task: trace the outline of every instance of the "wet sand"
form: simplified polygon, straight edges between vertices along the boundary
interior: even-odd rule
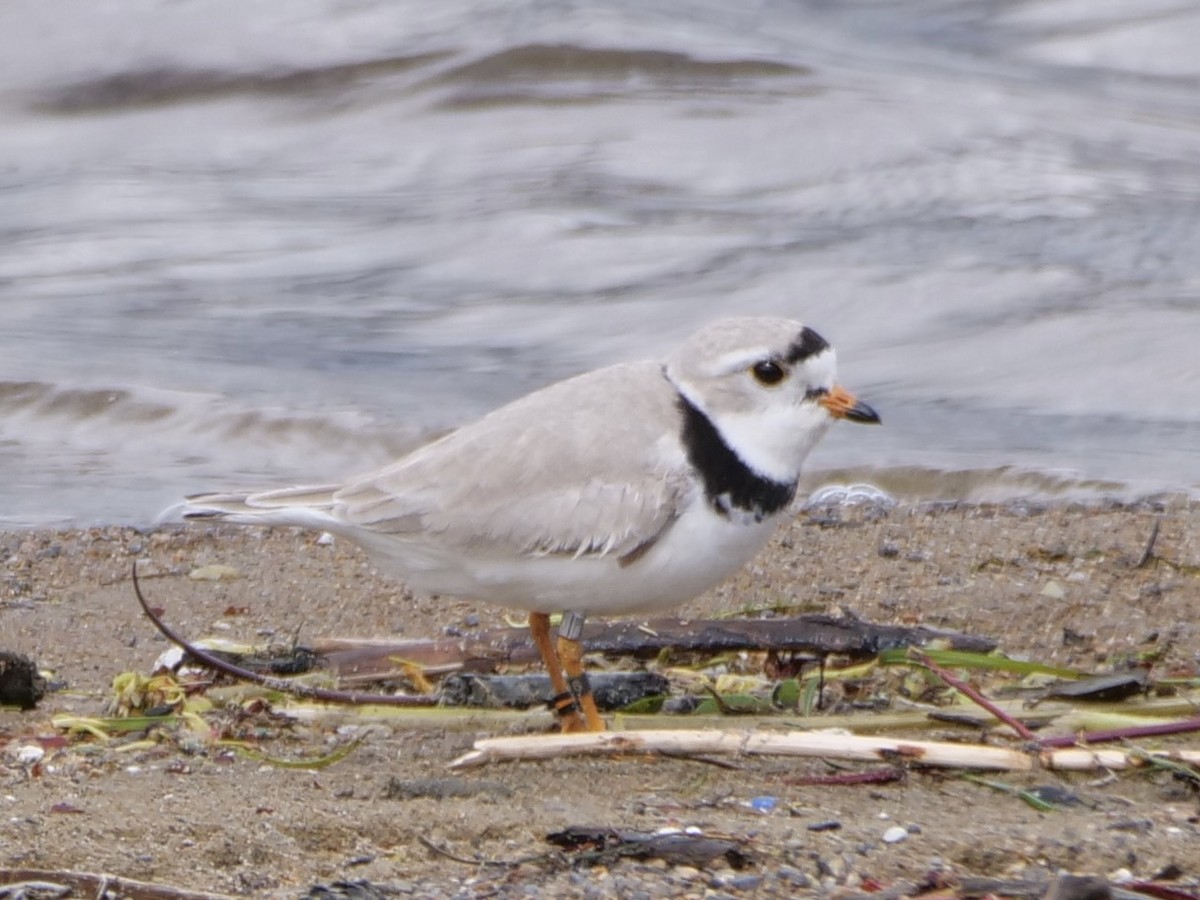
[[[411,596],[344,541],[328,545],[300,531],[191,527],[144,533],[122,528],[0,533],[0,649],[29,654],[62,685],[30,712],[0,711],[0,868],[67,869],[107,873],[198,890],[263,897],[296,897],[312,884],[359,878],[400,889],[400,896],[786,896],[813,891],[852,894],[871,885],[918,881],[934,869],[956,877],[1038,878],[1060,871],[1150,878],[1175,865],[1186,883],[1200,881],[1200,814],[1195,787],[1166,773],[1006,775],[1000,780],[1023,787],[1050,783],[1069,789],[1080,802],[1047,813],[950,773],[909,772],[905,781],[881,786],[812,787],[789,783],[793,775],[830,772],[823,761],[745,758],[726,768],[694,760],[630,758],[500,764],[452,775],[445,766],[496,724],[409,727],[401,718],[357,722],[351,713],[313,723],[281,723],[250,707],[213,713],[206,720],[280,758],[318,757],[360,735],[367,740],[347,758],[319,771],[284,769],[216,748],[208,735],[177,734],[121,750],[132,737],[51,747],[37,766],[18,760],[20,750],[56,733],[54,715],[102,715],[114,674],[149,670],[166,645],[142,615],[130,589],[129,566],[140,559],[148,598],[183,634],[257,642],[319,636],[436,637],[449,630],[502,626],[505,612],[462,601]],[[1128,505],[920,507],[803,513],[737,578],[679,611],[707,615],[785,605],[800,611],[846,613],[877,622],[935,626],[988,635],[1009,655],[1102,672],[1148,650],[1162,653],[1153,673],[1194,674],[1200,654],[1200,505],[1169,499]],[[646,830],[680,825],[743,838],[753,862],[748,868],[671,866],[627,859],[577,870],[548,853],[545,834],[572,824]],[[231,566],[238,577],[203,582],[188,575],[209,563]],[[979,732],[947,725],[921,736],[974,741]],[[524,864],[474,866],[429,850],[426,840],[462,858]],[[906,840],[885,844],[881,835],[894,824],[909,828]],[[1138,567],[1154,523],[1160,523],[1152,559]],[[749,806],[759,795],[776,798],[767,814]]]

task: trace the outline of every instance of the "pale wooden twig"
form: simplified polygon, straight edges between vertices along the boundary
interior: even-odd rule
[[[477,741],[474,750],[452,762],[450,768],[461,768],[507,759],[544,759],[564,756],[651,753],[777,755],[808,756],[868,761],[895,760],[938,766],[955,766],[995,770],[1025,770],[1033,768],[1033,757],[1020,751],[995,747],[824,732],[784,733],[761,731],[693,731],[653,730],[649,731],[551,735],[511,738],[496,738]]]
[[[450,763],[450,768],[464,768],[505,760],[533,760],[583,755],[660,754],[682,755],[693,754],[778,755],[866,761],[895,761],[937,767],[1017,771],[1028,771],[1038,767],[1075,770],[1120,769],[1148,764],[1148,758],[1159,758],[1200,765],[1200,750],[1144,751],[1137,750],[1070,748],[1037,752],[981,745],[903,739],[827,732],[703,731],[658,730],[495,738],[477,741],[473,750]]]
[[[1079,747],[1073,748],[1044,750],[1038,754],[1043,765],[1050,769],[1084,771],[1099,769],[1119,770],[1150,765],[1156,759],[1183,763],[1190,766],[1200,765],[1200,750],[1176,750],[1148,751],[1132,748],[1125,750],[1113,748],[1091,748]]]

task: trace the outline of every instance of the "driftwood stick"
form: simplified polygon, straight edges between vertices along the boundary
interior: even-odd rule
[[[1118,770],[1149,765],[1156,759],[1193,766],[1200,764],[1200,751],[1181,749],[1154,751],[1109,748],[1105,749],[1081,747],[1045,750],[1038,754],[1042,763],[1048,769],[1083,771],[1098,769],[1111,769]]]
[[[664,650],[708,653],[765,650],[869,658],[889,649],[924,645],[936,640],[956,649],[985,653],[995,649],[997,643],[989,638],[920,627],[880,625],[846,618],[813,615],[790,618],[759,619],[687,620],[672,618],[587,623],[581,639],[586,652],[646,659],[658,656]],[[341,676],[380,676],[397,670],[399,661],[430,667],[458,667],[470,671],[493,671],[502,665],[535,663],[539,657],[527,628],[501,628],[461,637],[430,640],[377,640],[317,639],[308,647]]]
[[[1075,748],[1032,752],[992,746],[819,732],[784,733],[760,731],[651,731],[595,733],[496,738],[477,741],[472,751],[449,763],[451,768],[465,768],[505,760],[532,760],[585,755],[660,754],[680,755],[697,754],[770,755],[801,756],[843,760],[904,762],[926,766],[991,770],[1029,771],[1038,766],[1061,770],[1121,769],[1145,765],[1154,757],[1193,765],[1200,764],[1200,750],[1145,751]]]
[[[27,888],[29,894],[13,892],[14,896],[35,896],[35,889],[47,892],[57,889],[69,892],[58,896],[88,896],[95,897],[119,895],[130,900],[233,900],[229,895],[198,891],[139,881],[110,874],[80,872],[63,870],[11,869],[0,868],[0,888]]]
[[[805,756],[877,762],[881,760],[994,770],[1028,770],[1034,767],[1033,757],[1021,751],[995,747],[824,732],[788,733],[761,731],[693,731],[654,730],[650,731],[549,735],[540,735],[533,738],[496,738],[477,741],[473,750],[450,763],[450,768],[462,768],[503,760],[556,758],[561,756],[666,753],[677,755],[702,754],[769,755]]]

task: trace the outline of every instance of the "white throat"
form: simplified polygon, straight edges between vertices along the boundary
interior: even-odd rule
[[[816,404],[807,403],[760,410],[750,413],[730,413],[709,417],[726,443],[746,465],[762,476],[781,483],[794,483],[799,476],[805,459],[830,426],[832,419],[825,410]]]

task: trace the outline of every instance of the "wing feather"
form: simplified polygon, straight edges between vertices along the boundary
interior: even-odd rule
[[[634,363],[598,370],[531,394],[413,453],[380,473],[349,483],[335,494],[334,514],[351,526],[402,536],[432,531],[442,545],[476,552],[532,555],[619,556],[643,552],[676,518],[692,491],[677,437],[680,419],[674,390],[655,363]]]

